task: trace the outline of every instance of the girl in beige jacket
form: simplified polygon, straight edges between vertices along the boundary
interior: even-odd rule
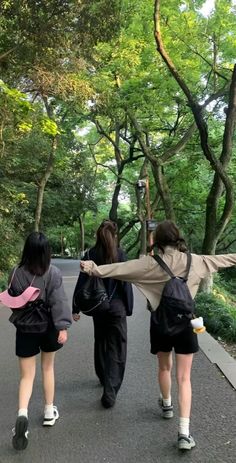
[[[175,349],[176,361],[176,374],[178,389],[179,415],[178,444],[179,450],[189,450],[196,445],[194,440],[189,431],[191,404],[191,371],[193,355],[198,349],[197,336],[190,326],[181,334],[174,336],[156,336],[152,313],[151,318],[151,352],[157,355],[159,368],[158,377],[160,387],[162,414],[164,418],[173,418],[173,406],[171,400],[172,349]],[[108,277],[133,283],[144,295],[150,303],[153,313],[158,307],[163,289],[167,281],[170,277],[151,256],[147,255],[139,259],[121,263],[97,266],[93,261],[81,261],[81,270],[89,274],[100,277]],[[171,221],[166,220],[160,223],[157,227],[154,241],[161,257],[175,275],[181,277],[185,277],[187,258],[185,251],[187,250],[185,243],[176,225]],[[236,265],[236,254],[216,255],[201,255],[191,254],[192,260],[187,284],[193,299],[196,294],[201,280],[220,269]]]

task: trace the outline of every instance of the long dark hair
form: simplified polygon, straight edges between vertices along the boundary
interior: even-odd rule
[[[26,239],[19,266],[24,266],[30,273],[41,276],[47,271],[50,265],[51,257],[51,252],[49,243],[46,237],[43,233],[39,232],[32,232]]]
[[[170,220],[164,220],[158,224],[155,233],[154,242],[154,246],[157,246],[163,253],[166,246],[171,246],[176,248],[180,251],[182,252],[186,252],[187,251],[187,247],[185,241],[181,236],[180,232],[178,228],[174,222]]]
[[[118,232],[118,228],[116,223],[110,220],[103,220],[98,229],[96,234],[97,236],[95,247],[95,250],[97,258],[96,261],[99,265],[104,264],[113,263],[118,261],[118,240],[117,236]]]

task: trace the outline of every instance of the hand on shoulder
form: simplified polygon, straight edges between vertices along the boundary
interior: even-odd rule
[[[90,275],[91,273],[92,275],[92,269],[94,266],[94,262],[90,260],[86,261],[81,261],[80,264],[81,271],[86,273]]]

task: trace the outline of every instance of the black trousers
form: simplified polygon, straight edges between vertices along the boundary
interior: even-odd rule
[[[95,372],[104,388],[104,395],[110,402],[114,402],[116,398],[116,395],[120,388],[124,377],[127,352],[127,324],[125,307],[122,301],[118,299],[116,299],[111,302],[111,310],[103,314],[93,318],[94,326],[94,356]]]

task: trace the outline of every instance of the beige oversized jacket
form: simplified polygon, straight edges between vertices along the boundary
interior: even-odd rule
[[[141,258],[121,263],[110,264],[98,266],[93,262],[92,269],[88,274],[101,277],[111,277],[115,279],[122,280],[133,283],[144,295],[149,301],[154,311],[159,304],[163,288],[166,281],[170,278],[167,274],[152,257],[148,255]],[[217,255],[200,255],[192,254],[192,262],[187,283],[192,297],[195,297],[201,280],[211,273],[216,272],[220,269],[236,265],[236,252],[235,254]],[[187,258],[186,254],[168,246],[165,250],[164,254],[160,253],[160,255],[172,271],[175,276],[184,276],[186,268]]]

